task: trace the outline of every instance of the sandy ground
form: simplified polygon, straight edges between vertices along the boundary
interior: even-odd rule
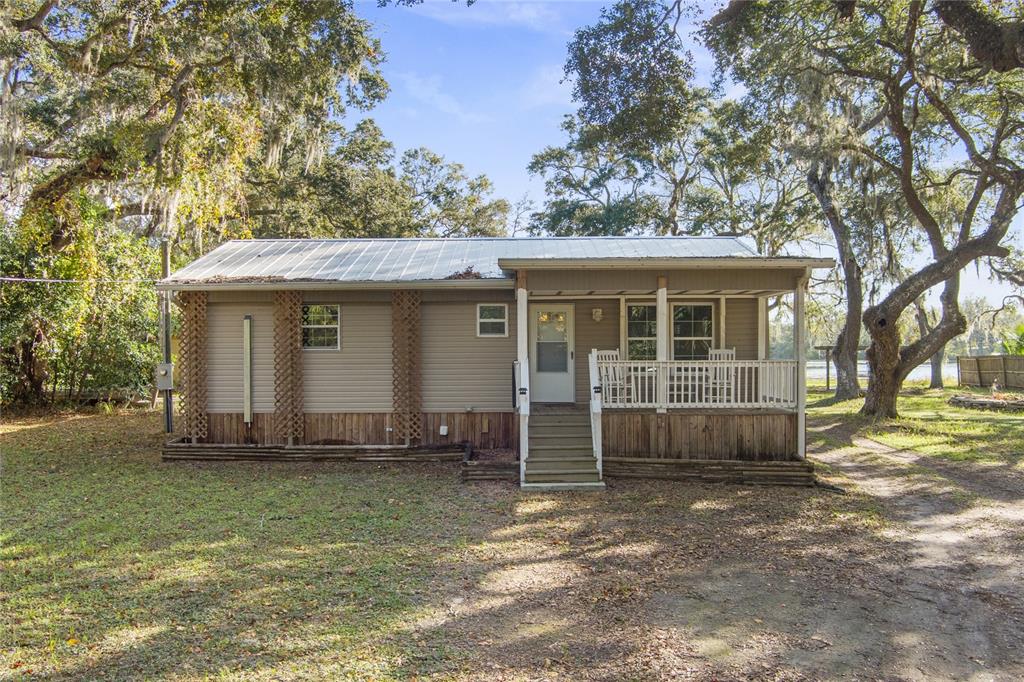
[[[679,485],[665,482],[619,481],[604,495],[525,496],[513,520],[495,525],[492,551],[480,550],[479,562],[466,567],[457,592],[417,626],[426,642],[457,644],[472,658],[455,676],[482,679],[807,679],[1024,679],[1024,481],[1012,471],[939,461],[848,436],[841,424],[818,423],[812,427],[831,441],[811,455],[828,473],[824,478],[849,490],[846,496],[820,491]],[[645,522],[629,516],[630,508],[649,515]]]

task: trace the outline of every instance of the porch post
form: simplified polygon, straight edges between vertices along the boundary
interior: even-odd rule
[[[768,350],[767,297],[761,296],[758,299],[758,360],[767,360]]]
[[[798,281],[794,294],[794,346],[796,362],[797,384],[797,457],[802,460],[806,455],[806,362],[805,339],[805,290],[810,273],[805,273]]]
[[[520,477],[521,484],[525,479],[525,468],[529,453],[529,432],[528,425],[530,409],[530,394],[529,333],[529,319],[526,271],[520,270],[516,273],[516,330],[517,358],[520,378],[517,398],[519,427]]]
[[[656,360],[660,363],[670,360],[670,344],[671,324],[668,301],[667,288],[667,276],[661,275],[657,277],[656,320]],[[668,402],[668,373],[666,368],[660,366],[657,373],[657,400],[660,406],[657,412],[667,412],[665,406]]]

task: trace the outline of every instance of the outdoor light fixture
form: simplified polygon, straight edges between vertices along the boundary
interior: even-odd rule
[[[591,312],[592,314],[592,319],[596,322],[601,322],[603,318],[603,308],[593,308]]]

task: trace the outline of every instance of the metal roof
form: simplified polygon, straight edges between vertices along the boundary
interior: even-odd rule
[[[387,239],[274,239],[236,240],[225,243],[160,282],[161,288],[174,288],[178,285],[291,282],[397,283],[414,282],[459,282],[507,280],[513,275],[499,266],[499,261],[578,261],[595,260],[603,262],[656,261],[696,259],[738,259],[767,260],[736,237],[544,237],[539,238]],[[781,258],[779,265],[796,259]]]

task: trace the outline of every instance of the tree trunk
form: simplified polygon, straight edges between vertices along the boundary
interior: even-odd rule
[[[942,366],[945,354],[945,344],[929,359],[931,374],[929,388],[943,388]],[[920,337],[923,339],[933,328],[933,323],[924,304],[923,300],[919,298],[915,303],[915,315],[918,325]]]
[[[850,229],[840,214],[832,197],[831,162],[826,161],[810,170],[807,177],[809,189],[816,198],[834,237],[839,256],[839,262],[843,273],[846,302],[846,314],[843,328],[836,340],[832,355],[836,373],[836,400],[847,400],[859,397],[860,389],[857,368],[857,357],[860,337],[863,296],[862,271],[852,245]]]
[[[869,381],[865,403],[860,413],[865,416],[890,418],[898,416],[896,409],[896,399],[903,382],[910,370],[942,350],[948,341],[967,330],[966,320],[960,311],[958,302],[959,288],[959,269],[946,280],[941,298],[943,314],[937,324],[918,340],[901,349],[897,322],[900,314],[905,308],[892,300],[899,295],[898,288],[890,293],[883,302],[867,309],[864,314],[863,321],[872,341],[867,353],[870,370]],[[921,276],[920,272],[905,280],[904,285]],[[925,288],[919,295],[925,294]]]
[[[865,403],[860,413],[870,416],[890,418],[897,417],[896,398],[902,384],[902,378],[899,374],[900,361],[899,352],[900,341],[896,324],[883,319],[882,327],[868,328],[872,341],[867,351],[867,357],[870,368]],[[865,318],[878,307],[874,306],[865,313]]]
[[[935,389],[940,389],[944,388],[943,377],[943,363],[945,356],[945,344],[942,349],[932,357],[930,361],[931,367],[931,378],[929,387]]]

